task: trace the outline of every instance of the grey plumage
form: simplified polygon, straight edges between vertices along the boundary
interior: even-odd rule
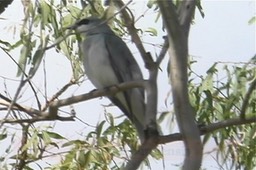
[[[137,80],[142,80],[143,78],[141,71],[136,61],[127,46],[120,37],[116,36],[107,24],[102,20],[94,17],[83,19],[78,22],[69,28],[75,29],[78,32],[85,38],[80,44],[81,53],[84,63],[85,72],[87,76],[93,84],[98,89],[125,82]],[[135,88],[122,92],[117,93],[115,96],[109,96],[109,98],[115,105],[119,107],[135,126],[139,135],[141,141],[145,140],[144,139],[144,124],[145,114],[144,93],[144,89],[140,88]]]

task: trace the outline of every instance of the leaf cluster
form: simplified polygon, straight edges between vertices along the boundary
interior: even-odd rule
[[[256,79],[255,60],[252,58],[249,62],[242,65],[236,64],[229,66],[220,63],[216,63],[211,67],[209,68],[205,76],[199,76],[194,74],[192,70],[190,73],[189,89],[190,99],[192,106],[197,113],[196,120],[200,126],[205,126],[213,123],[227,120],[239,117],[243,114],[248,117],[255,115],[256,111],[256,93],[255,88],[250,95],[245,112],[244,114],[243,107],[248,91],[248,89]],[[238,126],[230,126],[222,130],[207,134],[203,138],[203,142],[205,145],[208,141],[213,139],[218,148],[216,155],[217,161],[221,165],[225,164],[227,169],[233,169],[231,168],[239,169],[243,168],[247,169],[251,169],[256,166],[255,148],[256,138],[256,127],[254,122],[254,124]],[[224,69],[224,76],[220,77],[223,73]],[[230,161],[230,165],[226,164]]]

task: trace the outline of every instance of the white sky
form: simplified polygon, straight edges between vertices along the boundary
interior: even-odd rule
[[[195,23],[191,28],[189,46],[190,54],[194,56],[198,63],[194,65],[194,70],[199,74],[205,74],[206,70],[216,61],[229,62],[246,62],[256,53],[255,32],[255,25],[248,25],[249,19],[255,15],[255,1],[213,1],[203,1],[202,4],[205,14],[205,18],[200,17],[198,11],[195,18]],[[57,54],[51,49],[46,56],[48,94],[50,96],[66,83],[68,82],[71,76],[71,69],[67,60],[63,55]],[[12,5],[0,17],[0,31],[1,29],[0,39],[2,40],[14,42],[14,38],[20,37],[17,32],[15,37],[10,26],[18,26],[23,16],[23,12],[20,1],[14,1]],[[85,102],[75,105],[77,116],[86,122],[93,125],[100,119],[104,118],[103,114],[103,108],[100,104],[109,104],[109,100],[93,99],[95,100]],[[178,164],[182,162],[184,153],[182,145],[177,142],[169,144],[164,147],[166,169],[180,169],[170,164]],[[74,122],[58,122],[50,123],[55,126],[55,130],[64,135],[73,138],[85,131],[86,127],[84,124],[78,121]],[[147,36],[143,37],[143,41],[158,44],[162,42],[161,22],[154,23],[155,17],[154,12],[150,11],[138,22],[137,26],[144,29],[148,27],[158,28],[159,33],[159,37],[151,37]],[[159,72],[159,112],[168,110],[163,102],[169,89],[166,71],[167,58],[162,64],[163,72]],[[0,50],[0,64],[1,62],[0,76],[4,76],[19,80],[15,77],[17,69],[16,65]],[[79,94],[89,92],[94,87],[87,81],[79,87],[72,88],[61,98],[69,97],[73,94]],[[145,5],[147,1],[135,1],[137,6],[134,12],[137,17],[143,13],[147,8]],[[203,167],[209,169],[219,169],[216,165],[211,157],[207,156],[203,163]],[[7,80],[6,84],[11,95],[13,96],[17,88],[18,82],[9,81]],[[33,81],[41,89],[43,89],[42,68]],[[31,92],[26,92],[24,97],[20,102],[35,106],[35,103],[30,103],[33,96]],[[152,161],[153,169],[163,170],[162,162],[157,163]],[[146,44],[147,50],[152,52],[153,55],[160,50]],[[4,80],[0,77],[0,93],[4,92]],[[132,51],[136,58],[140,58],[134,46],[130,45]],[[19,59],[19,50],[11,53],[15,59]],[[107,111],[120,113],[118,109],[112,108]],[[0,153],[4,146],[0,142]],[[212,146],[208,146],[207,149],[212,149]],[[145,75],[147,74],[144,68]]]

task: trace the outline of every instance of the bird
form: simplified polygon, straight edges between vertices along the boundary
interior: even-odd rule
[[[85,73],[88,78],[97,89],[101,89],[107,87],[130,81],[143,80],[143,76],[139,66],[131,52],[124,41],[112,31],[104,19],[101,19],[97,17],[89,17],[80,20],[68,28],[74,30],[81,35],[82,39],[79,45],[81,53],[81,57],[83,61]],[[113,96],[108,96],[111,102],[115,105],[125,114],[135,127],[141,142],[145,140],[144,124],[145,118],[145,105],[144,88],[133,88],[125,91],[119,92]]]

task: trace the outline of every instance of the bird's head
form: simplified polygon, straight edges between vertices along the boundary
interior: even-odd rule
[[[86,35],[94,34],[99,33],[106,33],[112,30],[110,28],[107,24],[103,19],[100,19],[96,17],[88,17],[90,18],[85,18],[78,21],[74,24],[68,27],[68,29],[74,30],[78,32],[79,33],[84,33]]]

